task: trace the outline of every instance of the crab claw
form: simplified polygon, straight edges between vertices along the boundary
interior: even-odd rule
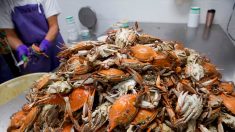
[[[140,109],[138,113],[134,119],[131,124],[136,126],[139,125],[141,129],[145,129],[151,121],[153,121],[157,115],[158,111],[157,113],[157,110],[150,110],[144,109]]]
[[[10,131],[22,132],[26,130],[26,129],[32,125],[38,116],[38,112],[39,113],[41,109],[38,107],[34,107],[28,112],[22,111],[18,112],[11,117],[11,124],[8,128],[7,131],[12,132]]]

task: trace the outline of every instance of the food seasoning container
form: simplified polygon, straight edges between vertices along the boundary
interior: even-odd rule
[[[200,7],[191,7],[189,15],[188,22],[187,26],[190,27],[194,28],[198,27],[198,26],[200,22]]]
[[[211,27],[212,23],[213,23],[215,12],[216,12],[215,9],[211,9],[207,11],[206,21],[206,25],[207,27]]]

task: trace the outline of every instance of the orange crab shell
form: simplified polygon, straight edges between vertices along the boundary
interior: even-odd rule
[[[233,96],[222,94],[219,96],[222,98],[224,106],[230,111],[234,114],[235,114],[235,97]]]
[[[140,61],[133,59],[123,59],[119,60],[119,63],[123,64],[124,62],[124,64],[127,63],[134,63],[132,64],[142,63]],[[117,61],[116,63],[118,63]]]
[[[82,88],[76,88],[76,90],[75,88],[69,96],[69,100],[71,107],[72,111],[76,111],[82,107],[87,100],[89,95],[89,91]]]
[[[234,84],[231,82],[223,82],[219,84],[219,87],[223,89],[223,90],[229,94],[231,94],[233,92],[234,88]]]
[[[65,124],[63,127],[63,128],[62,132],[71,132],[73,127],[73,124]]]
[[[142,34],[138,36],[138,42],[142,44],[154,43],[156,41],[160,41],[161,43],[161,40],[160,39],[148,34]]]
[[[90,66],[81,65],[77,67],[76,68],[74,72],[75,74],[79,75],[88,73],[90,70]]]
[[[33,124],[33,123],[37,118],[39,111],[40,113],[40,108],[38,107],[33,107],[30,111],[25,118],[25,120],[23,124],[20,129],[20,131],[25,131],[26,128]]]
[[[126,74],[121,70],[113,68],[109,68],[111,69],[103,70],[99,71],[98,74],[99,75],[108,79],[108,80],[115,81],[120,81],[127,77],[129,75]]]
[[[25,131],[25,129],[32,125],[37,118],[39,111],[40,113],[40,108],[38,107],[33,107],[29,112],[21,111],[18,112],[14,114],[11,118],[11,123],[7,130],[8,131],[21,132]]]
[[[145,63],[138,61],[140,60],[132,59],[120,59],[122,60],[117,60],[115,63],[122,68],[131,67],[129,68],[138,69],[140,68],[141,70],[144,66],[151,65],[149,63]]]
[[[109,130],[107,131],[112,131],[116,126],[121,125],[125,125],[132,121],[136,114],[137,114],[138,110],[135,106],[135,104],[137,100],[137,95],[135,94],[131,94],[133,95],[124,95],[119,98],[114,102],[109,111]]]
[[[81,75],[79,74],[84,74],[90,71],[90,66],[89,66],[83,63],[85,63],[85,58],[78,56],[75,56],[71,57],[68,61],[69,64],[73,64],[74,62],[76,65],[76,66],[74,70],[74,74]],[[79,63],[81,64],[77,64],[76,63],[80,62]]]
[[[9,128],[10,129],[14,129],[12,128],[16,129],[19,129],[20,127],[24,122],[25,118],[27,114],[27,113],[23,111],[18,111],[20,112],[17,112],[14,114],[13,115],[11,118],[11,122]]]
[[[136,45],[132,47],[131,48],[131,55],[137,59],[142,62],[148,62],[153,61],[156,56],[156,53],[153,49],[153,48],[143,45]]]
[[[172,62],[171,64],[169,56],[161,52],[156,52],[156,54],[155,58],[153,62],[153,64],[155,67],[164,68],[168,68],[172,67]]]
[[[122,76],[126,74],[121,70],[113,68],[111,68],[107,70],[103,70],[99,71],[100,76],[101,75],[114,76]]]
[[[211,64],[212,63],[204,62],[206,63],[202,63],[204,64],[202,65],[206,74],[211,75],[215,75],[219,74],[217,70],[216,69],[215,65]]]
[[[149,123],[153,120],[154,120],[154,119],[157,115],[157,111],[155,110],[150,110],[152,111],[144,109],[140,109],[136,116],[132,122],[131,124],[134,125],[139,125],[141,129],[145,129]]]

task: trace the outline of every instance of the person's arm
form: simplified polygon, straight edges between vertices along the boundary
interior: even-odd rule
[[[29,54],[27,46],[22,43],[22,42],[17,35],[14,29],[4,29],[5,33],[6,31],[6,36],[10,46],[15,50],[16,50],[18,58],[18,60],[22,60],[23,58],[23,56],[28,56]]]
[[[51,16],[47,18],[49,29],[45,37],[40,44],[39,49],[40,47],[40,50],[44,52],[47,51],[48,47],[50,47],[51,44],[54,44],[50,42],[52,42],[55,39],[58,33],[59,29],[58,24],[57,15],[52,15],[54,16]]]
[[[4,29],[4,30],[6,34],[6,36],[10,46],[15,50],[18,48],[16,47],[18,47],[22,44],[24,44],[22,42],[17,35],[14,29]]]
[[[45,52],[49,48],[52,43],[51,42],[56,38],[59,31],[59,29],[57,17],[60,13],[59,5],[58,4],[57,0],[43,0],[42,3],[45,13],[46,18],[47,18],[49,29],[46,35],[46,36],[42,42],[41,41],[39,48],[40,46],[41,51]]]
[[[47,40],[51,42],[52,41],[55,39],[58,33],[59,29],[57,17],[57,15],[53,15],[55,16],[52,16],[47,19],[49,27],[49,29],[45,38]]]

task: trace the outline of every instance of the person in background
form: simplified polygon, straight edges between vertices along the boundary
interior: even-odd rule
[[[19,62],[22,61],[26,62],[27,61],[26,65],[21,65],[20,69],[22,74],[37,72],[48,72],[54,69],[59,65],[59,61],[56,56],[62,46],[64,42],[60,33],[59,32],[59,28],[57,18],[60,13],[59,6],[56,0],[4,0],[0,5],[0,29],[4,29],[8,41],[12,49],[16,50],[17,57]],[[34,44],[39,47],[40,52],[47,55],[38,54],[30,47]]]

